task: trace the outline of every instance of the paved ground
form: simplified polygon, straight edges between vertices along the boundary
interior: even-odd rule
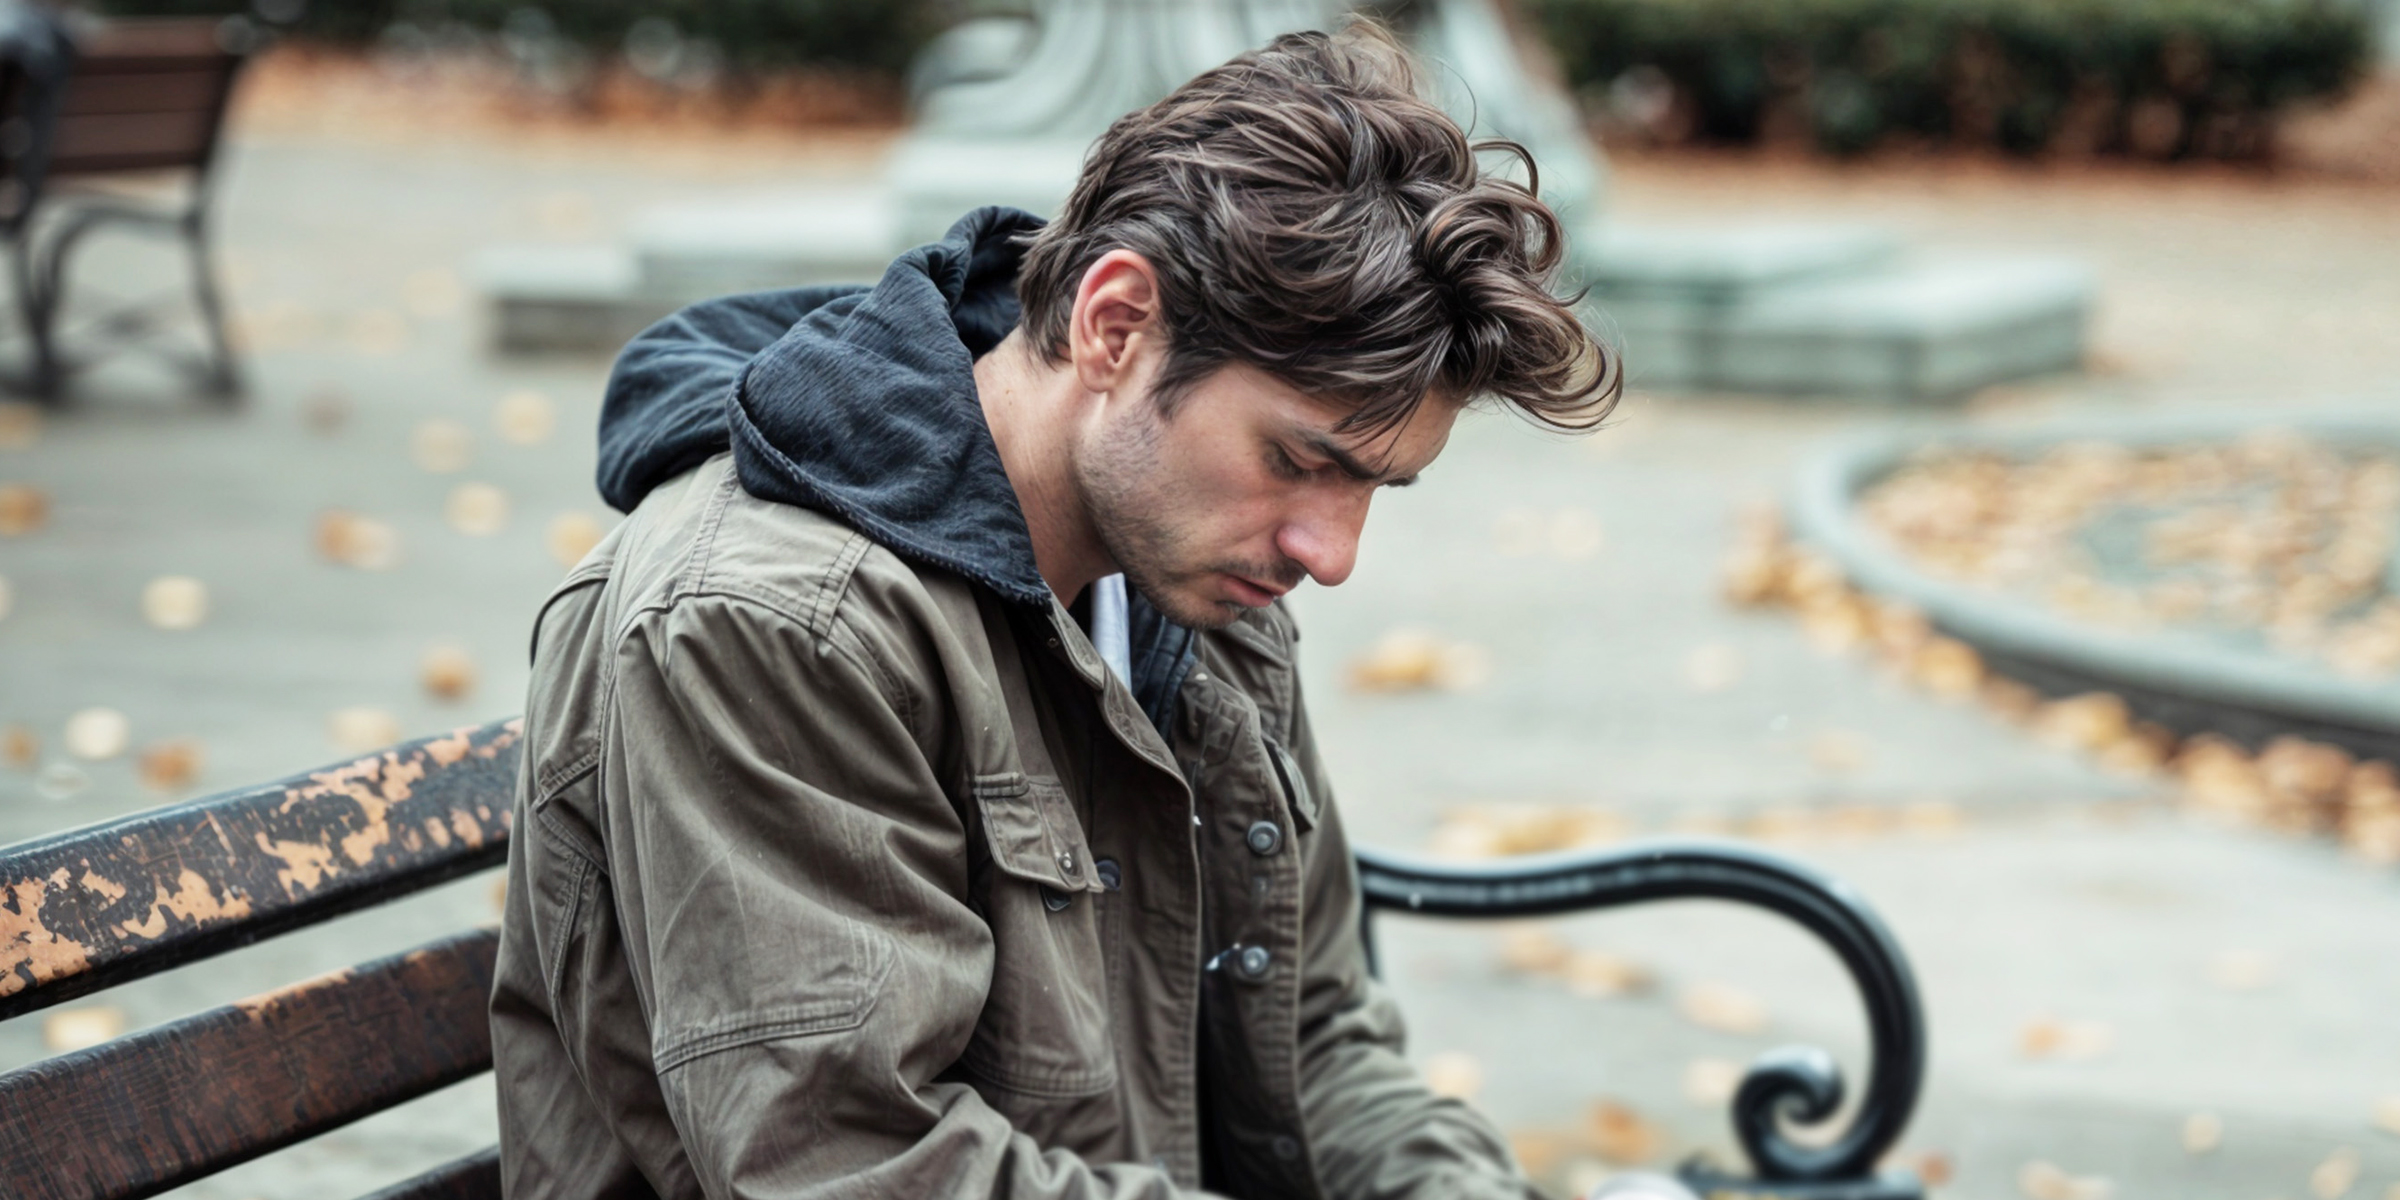
[[[1931,703],[1860,664],[1815,653],[1785,619],[1727,610],[1713,598],[1713,568],[1738,506],[1771,496],[1814,443],[1889,421],[1954,419],[1849,405],[1634,395],[1619,429],[1573,444],[1489,418],[1465,427],[1423,487],[1382,499],[1354,582],[1299,599],[1315,713],[1354,827],[1382,843],[1422,843],[1445,811],[1480,802],[1593,803],[1655,827],[1789,807],[1954,805],[1967,816],[1955,829],[1796,842],[1787,848],[1852,881],[1886,913],[1917,963],[1933,1018],[1933,1076],[1910,1150],[1945,1154],[1959,1172],[1945,1196],[2010,1196],[2029,1161],[2114,1180],[2117,1196],[2298,1197],[2342,1146],[2362,1156],[2350,1197],[2400,1188],[2400,1139],[2369,1127],[2377,1098],[2400,1092],[2400,881],[2313,845],[2205,828],[2156,805],[2148,785],[2098,773],[1970,710]],[[601,361],[491,359],[458,283],[472,251],[496,241],[605,238],[647,202],[858,170],[872,148],[858,141],[721,145],[574,136],[513,144],[422,130],[340,138],[263,123],[236,140],[225,189],[225,244],[252,345],[253,401],[221,412],[134,371],[107,377],[27,448],[0,451],[0,481],[38,484],[54,501],[47,527],[0,543],[15,605],[0,626],[0,722],[36,730],[53,765],[67,714],[93,704],[126,712],[136,746],[189,735],[207,748],[196,791],[282,774],[332,758],[330,711],[376,705],[412,735],[516,710],[529,614],[560,570],[542,543],[557,514],[606,515],[587,485]],[[1620,163],[1618,207],[1630,217],[1814,213],[1887,220],[1935,247],[2068,251],[2094,261],[2105,281],[2097,374],[1979,397],[1965,418],[2011,422],[2057,413],[2209,404],[2277,412],[2400,398],[2400,192],[2365,185],[2144,171],[2079,175],[1968,166],[1821,167],[1678,159]],[[1646,966],[1660,982],[1647,997],[1588,1000],[1499,968],[1494,934],[1414,922],[1389,926],[1392,977],[1414,1012],[1419,1053],[1472,1055],[1487,1104],[1514,1130],[1574,1127],[1601,1096],[1633,1104],[1661,1129],[1662,1157],[1727,1142],[1719,1107],[1685,1097],[1689,1064],[1809,1039],[1857,1061],[1858,1016],[1832,960],[1768,918],[1694,904],[1568,922],[1564,935]],[[479,880],[98,998],[137,1027],[491,917],[491,881]],[[188,1190],[213,1200],[348,1196],[490,1139],[489,1089],[477,1082]],[[1486,646],[1491,679],[1472,692],[1373,697],[1344,690],[1342,665],[1401,623]],[[87,766],[83,790],[47,799],[33,771],[0,770],[0,841],[160,803],[122,759]],[[314,555],[311,524],[326,507],[352,507],[397,527],[401,561],[383,573],[335,566]],[[1734,986],[1766,1000],[1762,1033],[1715,1033],[1678,1017],[1675,997],[1700,982]],[[190,632],[150,629],[138,612],[143,582],[177,572],[210,585],[210,617]],[[1576,557],[1506,554],[1515,509],[1600,528],[1597,549]],[[437,641],[465,646],[482,670],[468,700],[438,704],[416,688],[418,656]],[[469,538],[444,525],[443,498],[461,480],[504,488],[512,513],[498,534]],[[475,431],[472,464],[454,476],[411,464],[411,430],[442,417]],[[494,435],[494,405],[526,388],[557,404],[560,433],[529,447]],[[2032,1061],[2018,1053],[2026,1026],[2047,1018],[2095,1042],[2088,1058]],[[1705,694],[1685,682],[1691,652],[1731,646],[1739,681]],[[2209,978],[2227,951],[2264,956],[2260,987],[2227,991]],[[140,246],[92,263],[95,282],[160,278]],[[0,1024],[0,1065],[43,1054],[39,1020]],[[2187,1116],[2220,1116],[2222,1148],[2195,1158],[2179,1146]],[[304,419],[329,396],[348,416],[330,433]]]

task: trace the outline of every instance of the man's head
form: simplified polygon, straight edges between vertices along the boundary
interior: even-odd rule
[[[1198,77],[1161,102],[1120,119],[1097,143],[1061,216],[1033,238],[1017,281],[1027,347],[1052,367],[1070,367],[1101,401],[1067,450],[1091,531],[1129,580],[1175,621],[1213,628],[1310,576],[1329,586],[1347,577],[1373,489],[1408,482],[1439,453],[1460,408],[1494,401],[1551,427],[1588,430],[1605,416],[1617,395],[1616,365],[1554,288],[1564,248],[1558,221],[1529,188],[1483,171],[1478,150],[1529,160],[1513,143],[1473,144],[1442,111],[1419,98],[1407,55],[1381,30],[1363,23],[1340,35],[1293,34]]]

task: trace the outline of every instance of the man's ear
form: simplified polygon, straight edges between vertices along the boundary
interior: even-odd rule
[[[1125,248],[1106,252],[1084,273],[1071,314],[1068,336],[1070,358],[1082,388],[1095,393],[1113,392],[1129,385],[1141,359],[1164,340],[1160,290],[1154,266],[1143,256]]]

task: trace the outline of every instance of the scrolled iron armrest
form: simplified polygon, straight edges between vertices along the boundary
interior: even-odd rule
[[[1727,900],[1771,910],[1807,928],[1834,951],[1852,977],[1867,1011],[1872,1056],[1865,1095],[1848,1129],[1823,1146],[1800,1145],[1784,1133],[1783,1122],[1820,1123],[1839,1111],[1845,1091],[1841,1072],[1829,1054],[1811,1047],[1786,1047],[1764,1053],[1744,1076],[1733,1101],[1733,1125],[1758,1179],[1745,1181],[1686,1166],[1684,1179],[1705,1195],[1758,1192],[1811,1200],[1887,1200],[1922,1196],[1922,1188],[1908,1172],[1877,1173],[1877,1163],[1904,1131],[1919,1095],[1925,1062],[1924,1024],[1913,975],[1898,944],[1863,898],[1845,884],[1784,858],[1745,846],[1707,841],[1650,841],[1610,849],[1525,856],[1464,864],[1363,847],[1355,851],[1366,916],[1387,909],[1453,919],[1545,916],[1661,900],[1701,898]]]

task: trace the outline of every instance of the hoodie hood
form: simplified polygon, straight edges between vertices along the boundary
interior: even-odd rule
[[[1047,610],[1053,596],[1038,571],[1026,521],[984,417],[973,377],[973,361],[999,344],[1020,318],[1013,285],[1022,255],[1020,236],[1041,228],[1040,219],[1016,209],[989,206],[966,215],[942,240],[901,254],[872,287],[815,287],[731,297],[692,306],[629,342],[612,373],[600,421],[598,483],[609,504],[628,513],[657,485],[731,447],[740,483],[753,496],[833,514],[896,554],[970,578],[1008,599]],[[1128,609],[1136,697],[1162,729],[1193,655],[1195,639],[1136,594]]]

